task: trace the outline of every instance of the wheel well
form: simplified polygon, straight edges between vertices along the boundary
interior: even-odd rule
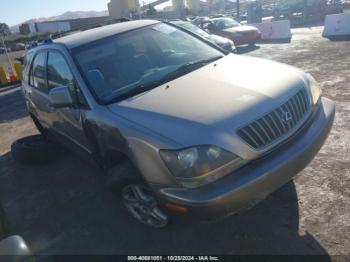
[[[145,184],[143,178],[143,177],[139,171],[135,166],[131,160],[126,154],[122,153],[117,150],[108,150],[104,156],[105,169],[107,177],[106,182],[108,187],[111,191],[119,194],[124,186],[135,183],[141,184]]]
[[[129,157],[125,154],[117,150],[111,149],[107,150],[106,150],[103,155],[103,159],[104,165],[106,169],[107,170],[121,163],[128,162],[132,163],[132,162]]]

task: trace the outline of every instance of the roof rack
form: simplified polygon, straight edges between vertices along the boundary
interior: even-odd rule
[[[49,37],[42,39],[41,42],[43,44],[49,44],[53,42],[53,40],[49,35]]]

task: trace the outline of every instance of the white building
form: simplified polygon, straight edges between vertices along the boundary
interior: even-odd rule
[[[53,22],[38,23],[36,24],[36,28],[37,32],[43,33],[58,32],[63,32],[71,30],[71,26],[69,21],[51,21]]]

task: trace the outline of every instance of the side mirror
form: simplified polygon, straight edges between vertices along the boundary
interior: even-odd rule
[[[50,105],[55,108],[58,108],[71,107],[74,105],[72,96],[71,95],[69,88],[66,86],[60,86],[62,87],[57,87],[50,90],[49,95]]]

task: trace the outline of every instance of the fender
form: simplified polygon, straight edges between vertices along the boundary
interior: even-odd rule
[[[85,135],[86,136],[91,150],[91,154],[94,159],[103,170],[106,171],[118,164],[125,161],[131,161],[131,154],[128,147],[127,142],[121,134],[119,130],[116,128],[111,129],[111,128],[92,120],[90,120],[82,113],[82,124]]]

